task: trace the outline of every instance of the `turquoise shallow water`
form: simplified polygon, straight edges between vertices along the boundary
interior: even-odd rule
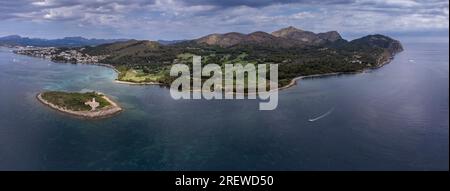
[[[393,62],[380,69],[360,74],[301,80],[297,86],[281,91],[278,108],[273,111],[258,111],[258,100],[237,100],[217,101],[195,100],[172,100],[167,89],[156,86],[133,86],[114,83],[115,73],[111,69],[90,65],[59,64],[36,58],[15,55],[5,48],[0,49],[0,170],[7,170],[448,170],[449,115],[449,66],[448,43],[410,43],[405,45],[406,50],[397,56]],[[53,111],[36,101],[35,95],[42,90],[63,90],[68,91],[95,90],[103,92],[120,102],[126,111],[113,118],[91,121],[82,120]],[[328,112],[329,114],[313,122],[307,121]]]

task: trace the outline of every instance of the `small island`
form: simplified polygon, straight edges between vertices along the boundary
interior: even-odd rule
[[[80,117],[85,118],[91,119],[102,118],[110,117],[122,111],[122,108],[116,103],[103,94],[96,92],[87,92],[83,93],[54,91],[49,91],[47,92],[39,93],[36,98],[42,103],[52,108],[61,112]]]

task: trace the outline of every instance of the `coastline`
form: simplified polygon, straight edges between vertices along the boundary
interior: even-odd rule
[[[320,74],[316,74],[303,76],[299,76],[292,79],[289,84],[286,85],[281,87],[277,88],[277,90],[281,90],[289,88],[295,85],[296,85],[298,80],[308,78],[323,77],[334,76],[350,74],[356,74],[363,73],[366,71],[375,70],[380,68],[387,64],[388,64],[394,59],[393,56],[378,64],[376,66],[359,71],[351,72],[339,72]]]
[[[134,82],[122,81],[117,79],[113,81],[116,83],[122,84],[133,85],[164,85],[164,84],[156,82]]]
[[[289,84],[286,85],[278,88],[275,90],[282,90],[287,89],[291,87],[296,85],[298,80],[306,78],[308,78],[323,77],[334,76],[346,74],[348,73],[339,72],[335,72],[335,73],[316,74],[313,75],[299,76],[292,79]],[[356,72],[359,73],[361,72]],[[349,72],[348,74],[350,74]]]
[[[296,85],[298,80],[308,78],[325,77],[342,75],[351,74],[355,74],[362,73],[366,71],[373,70],[380,68],[387,64],[388,64],[394,59],[394,55],[391,56],[393,57],[390,57],[382,62],[381,65],[379,62],[376,66],[358,71],[352,72],[337,72],[320,74],[316,74],[303,76],[299,76],[292,79],[291,79],[290,83],[286,85],[270,91],[273,91],[278,90],[276,91],[287,89],[291,87]],[[164,84],[156,82],[139,82],[141,83],[123,81],[116,79],[115,82],[118,83],[130,85],[164,85]],[[101,64],[109,67],[113,67],[112,65],[105,64]],[[243,93],[247,95],[250,94],[256,94],[251,92],[250,92],[248,93]],[[118,72],[114,67],[114,70],[119,74],[119,70]],[[225,92],[225,94],[230,94],[230,92]],[[237,94],[239,93],[233,92],[233,94]],[[197,90],[190,90],[193,91],[199,91]]]
[[[132,82],[119,80],[117,77],[114,81],[115,83],[131,85],[163,85],[162,83],[154,82]],[[116,69],[113,65],[101,63],[79,63],[82,64],[94,65],[106,67],[111,69],[115,71],[118,76],[120,73],[120,71]]]
[[[118,104],[103,94],[101,94],[105,100],[109,102],[111,105],[101,109],[97,111],[75,111],[66,109],[49,102],[46,100],[42,98],[42,93],[37,93],[36,97],[41,103],[53,109],[66,114],[87,119],[95,119],[106,118],[111,117],[119,113],[124,110],[118,105]]]
[[[95,65],[100,66],[107,67],[113,70],[118,74],[120,73],[113,65],[101,63],[79,63],[82,64]]]
[[[276,89],[269,91],[282,90],[287,89],[291,87],[296,85],[298,80],[306,78],[324,77],[341,75],[350,74],[354,74],[363,73],[364,71],[373,70],[383,67],[385,65],[390,63],[394,58],[394,57],[398,52],[387,57],[387,59],[383,61],[379,60],[378,62],[382,62],[377,64],[377,65],[370,68],[364,69],[360,71],[350,72],[338,72],[319,74],[315,74],[303,76],[298,76],[290,80],[290,83],[284,86],[276,88]],[[136,82],[122,81],[117,78],[113,81],[116,83],[130,85],[143,85],[141,86],[150,85],[164,85],[165,87],[165,84],[157,82]],[[81,64],[94,65],[106,67],[111,69],[115,71],[117,75],[117,77],[120,73],[120,71],[116,69],[113,65],[101,63],[75,63],[77,64]],[[253,93],[249,92],[250,93],[243,93],[246,94],[254,94],[254,91]],[[225,94],[230,94],[230,92],[225,92]],[[238,94],[235,92],[233,92],[233,94]],[[383,59],[383,57],[382,57],[378,59]],[[193,91],[197,91],[195,90],[190,90]],[[53,62],[55,61],[50,60]]]

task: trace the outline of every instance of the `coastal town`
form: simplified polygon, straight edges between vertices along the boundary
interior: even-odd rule
[[[29,46],[25,47],[18,47],[13,53],[19,54],[47,59],[58,62],[82,63],[97,63],[108,55],[96,56],[91,56],[87,54],[82,53],[79,51],[83,51],[83,48],[79,49],[80,50],[74,49],[66,49],[51,47],[38,47]]]

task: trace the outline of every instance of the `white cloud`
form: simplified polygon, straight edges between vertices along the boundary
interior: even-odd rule
[[[336,30],[340,32],[352,32],[356,31],[370,33],[393,31],[442,30],[448,30],[449,18],[449,1],[434,0],[430,1],[410,0],[367,0],[329,1],[319,4],[315,4],[305,0],[298,1],[288,0],[278,3],[270,1],[259,2],[247,0],[240,3],[236,1],[199,1],[165,0],[118,0],[114,1],[102,0],[43,0],[39,1],[21,0],[0,2],[0,20],[16,20],[17,24],[33,22],[40,23],[45,22],[69,24],[75,26],[108,31],[129,37],[136,36],[151,38],[193,38],[210,33],[235,31],[248,32],[259,30],[269,31],[290,25],[317,32]]]
[[[422,5],[416,1],[412,0],[359,0],[356,2],[363,4],[374,4],[378,6],[382,6],[387,7],[385,6],[392,7],[414,7]]]
[[[290,18],[295,19],[302,19],[311,18],[315,17],[315,15],[309,12],[301,12],[294,14],[290,16]]]

